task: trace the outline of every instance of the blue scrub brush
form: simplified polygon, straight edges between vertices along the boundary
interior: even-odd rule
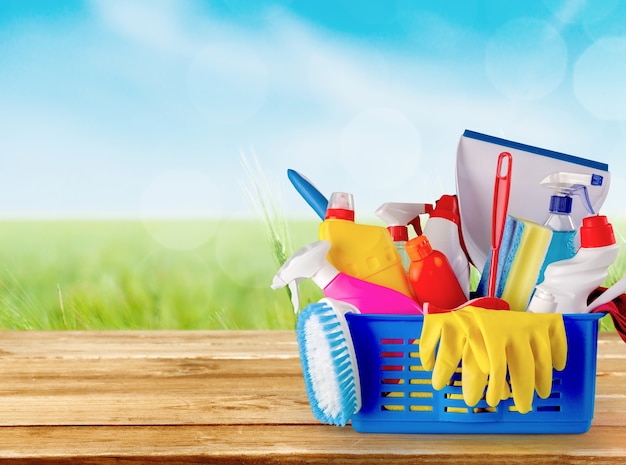
[[[344,427],[352,415],[360,410],[361,406],[360,384],[357,363],[353,345],[348,326],[344,314],[350,312],[359,313],[356,307],[346,303],[326,298],[316,303],[307,305],[298,316],[296,331],[307,394],[315,418],[325,423]]]

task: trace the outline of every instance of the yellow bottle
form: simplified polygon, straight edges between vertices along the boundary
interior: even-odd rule
[[[387,229],[381,226],[358,224],[354,222],[354,209],[352,195],[348,193],[336,192],[331,195],[329,202],[325,220],[321,223],[319,230],[319,239],[328,241],[332,244],[327,257],[328,261],[340,271],[351,276],[398,291],[415,300],[415,296],[399,254]]]

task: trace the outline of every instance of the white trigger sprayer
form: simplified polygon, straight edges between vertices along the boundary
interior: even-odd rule
[[[573,196],[579,197],[586,210],[592,215],[596,214],[589,198],[588,188],[595,186],[601,186],[603,182],[603,175],[567,172],[554,172],[543,179],[540,184],[554,191],[550,199],[549,210],[544,225],[553,231],[552,238],[547,251],[546,256],[538,277],[537,284],[543,283],[546,267],[551,263],[572,258],[577,253],[577,234],[580,224],[575,224],[571,215],[572,210]]]

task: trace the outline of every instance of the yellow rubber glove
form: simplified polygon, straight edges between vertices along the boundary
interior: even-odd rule
[[[462,360],[461,373],[463,398],[466,404],[471,407],[475,405],[482,399],[488,379],[489,369],[489,362],[488,353],[479,328],[474,318],[472,309],[478,307],[466,306],[460,309],[445,313],[429,314],[424,315],[424,324],[420,344],[420,355],[423,367],[427,370],[433,370],[432,383],[434,389],[439,390],[446,386]],[[502,399],[508,399],[510,392],[505,378],[499,391]],[[435,360],[435,349],[439,341],[439,347]]]
[[[497,405],[500,400],[508,397],[506,384],[507,368],[514,402],[518,410],[522,413],[530,412],[535,389],[539,397],[546,398],[550,395],[552,384],[552,367],[559,371],[564,369],[567,356],[567,341],[563,321],[561,314],[537,314],[526,312],[502,312],[467,307],[454,312],[460,325],[466,333],[471,350],[480,371],[489,373],[486,401],[492,407]],[[476,334],[476,324],[482,337]]]
[[[467,340],[464,329],[451,313],[424,314],[424,322],[420,339],[420,356],[422,365],[426,371],[433,371],[432,384],[435,390],[439,390],[446,386],[460,363]],[[435,361],[435,351],[439,342],[439,347]]]
[[[466,319],[459,318],[455,315],[458,311],[425,315],[420,344],[420,356],[423,368],[432,372],[432,385],[435,390],[440,390],[447,386],[462,360],[461,372],[463,399],[468,406],[475,406],[483,396],[489,372],[488,365],[484,363],[488,353],[485,348],[481,349],[476,343],[469,345],[467,336],[481,337],[479,330],[470,314]],[[508,399],[508,385],[504,379],[504,390]],[[478,363],[481,356],[485,367],[481,368]],[[475,347],[479,350],[479,358],[474,353]],[[439,342],[439,346],[435,359],[435,351]],[[473,325],[472,331],[467,329]]]
[[[483,398],[488,381],[490,370],[489,354],[481,330],[476,321],[475,312],[481,312],[500,313],[502,312],[471,306],[467,306],[452,313],[453,317],[458,321],[468,341],[465,348],[462,360],[462,389],[464,400],[468,406],[474,406]],[[510,395],[510,388],[505,376],[500,382],[499,389],[492,388],[498,401],[508,399]]]

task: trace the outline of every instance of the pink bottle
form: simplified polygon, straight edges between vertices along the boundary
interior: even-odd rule
[[[365,281],[348,275],[337,270],[326,258],[331,246],[330,241],[320,240],[307,245],[295,253],[278,271],[274,277],[271,289],[277,289],[289,285],[292,295],[292,301],[295,313],[299,311],[298,282],[304,279],[311,278],[323,291],[326,297],[331,298],[352,304],[363,314],[408,314],[419,315],[423,314],[421,305],[402,293],[390,288]]]

